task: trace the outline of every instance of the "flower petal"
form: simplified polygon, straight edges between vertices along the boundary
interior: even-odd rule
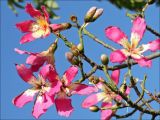
[[[27,21],[20,22],[16,24],[16,27],[22,32],[31,32],[31,27],[33,23],[34,25],[35,21],[31,20],[27,20]]]
[[[27,64],[34,65],[43,65],[43,63],[44,63],[46,59],[45,56],[40,55],[42,54],[38,54],[36,55],[32,55],[28,56],[28,57],[26,61]]]
[[[149,50],[153,52],[157,52],[155,51],[160,50],[160,39],[159,39],[152,41],[147,44],[143,45],[142,46],[143,49],[141,53],[146,51]]]
[[[107,95],[103,92],[101,92],[99,93],[93,94],[89,96],[83,101],[82,106],[84,108],[88,108],[96,104],[100,101],[104,99],[106,96]]]
[[[29,83],[32,84],[36,79],[33,74],[31,70],[27,68],[24,64],[19,64],[21,65],[16,64],[16,68],[19,75],[24,81]]]
[[[119,62],[120,63],[124,62],[127,58],[127,54],[129,54],[123,49],[121,50],[116,50],[111,53],[110,57],[110,61],[114,63],[115,62]]]
[[[72,112],[73,112],[73,108],[71,103],[71,99],[67,98],[67,96],[63,95],[61,96],[57,96],[56,100],[55,98],[55,103],[57,111],[60,116],[69,117]]]
[[[43,11],[45,18],[47,21],[48,23],[49,21],[49,15],[47,11],[45,6],[42,6],[41,8]]]
[[[21,50],[17,48],[16,48],[13,50],[19,54],[23,54],[34,55],[39,54],[37,53],[30,52],[22,50]]]
[[[37,38],[33,36],[31,31],[30,33],[28,33],[23,36],[22,37],[20,41],[20,44],[24,44],[25,43],[34,41],[34,40]]]
[[[146,23],[144,18],[138,17],[136,18],[135,18],[133,22],[133,26],[131,32],[132,30],[131,37],[131,42],[133,47],[135,48],[138,44],[139,42],[142,38],[146,29]]]
[[[71,90],[71,94],[75,94],[84,95],[88,95],[94,92],[97,92],[99,90],[97,88],[93,86],[89,86],[84,84],[74,83],[72,83],[69,87]]]
[[[111,75],[111,79],[114,81],[117,86],[119,82],[120,70],[114,70]]]
[[[74,66],[70,66],[72,67],[68,67],[70,68],[66,70],[63,76],[63,80],[64,80],[66,86],[70,85],[70,84],[76,75],[77,75],[78,71],[78,67]]]
[[[124,40],[127,40],[128,42],[127,38],[128,39],[126,35],[122,32],[120,28],[113,26],[111,26],[105,29],[105,33],[108,38],[114,42],[115,42],[122,45],[122,41]]]
[[[25,8],[26,12],[32,17],[37,17],[42,16],[40,11],[36,9],[31,5],[33,4],[27,3],[26,7]]]
[[[152,63],[152,61],[147,59],[148,58],[142,57],[139,59],[132,58],[142,67],[149,67],[147,68],[151,67]]]
[[[108,110],[110,109],[106,110],[101,110],[101,120],[110,120],[112,116],[112,112],[113,114],[112,110]],[[109,108],[112,107],[112,102],[103,102],[102,104],[102,108],[103,107]]]
[[[29,89],[27,90],[16,97],[12,100],[12,103],[16,106],[20,108],[22,107],[29,102],[30,102],[34,99],[34,95],[39,91],[33,89]]]
[[[37,98],[32,112],[32,114],[37,120],[42,114],[44,114],[51,105],[53,105],[54,101],[54,96],[51,97],[49,96],[45,93],[41,96],[40,94]]]

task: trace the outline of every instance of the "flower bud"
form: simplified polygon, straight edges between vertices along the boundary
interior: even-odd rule
[[[100,110],[99,107],[94,105],[94,106],[89,107],[89,110],[93,112],[98,112]]]
[[[85,23],[91,22],[92,18],[94,15],[97,9],[96,7],[91,7],[87,12],[84,19]]]
[[[71,62],[74,56],[71,52],[67,52],[66,51],[65,56],[69,62]]]
[[[109,63],[109,59],[107,55],[106,54],[102,54],[101,57],[101,61],[103,65],[107,65]]]
[[[120,88],[120,90],[122,93],[126,93],[125,92],[127,88],[127,87],[126,83],[123,83]]]
[[[59,32],[64,30],[69,29],[71,28],[71,24],[69,23],[63,23],[59,24],[51,24],[50,26],[53,32]]]
[[[99,82],[99,78],[95,76],[91,76],[88,78],[91,83],[96,84]]]
[[[77,46],[77,47],[80,53],[81,52],[83,51],[83,47],[81,43],[80,42]]]
[[[71,21],[75,23],[77,22],[77,16],[72,15],[70,18]]]
[[[103,9],[101,8],[99,9],[97,9],[92,19],[92,23],[93,22],[101,16],[103,12]]]
[[[72,58],[71,64],[76,65],[78,66],[79,64],[79,59],[78,61],[77,57],[73,57],[73,60]]]
[[[79,54],[79,50],[76,45],[72,45],[71,49],[71,53],[72,52],[74,56],[78,56]]]

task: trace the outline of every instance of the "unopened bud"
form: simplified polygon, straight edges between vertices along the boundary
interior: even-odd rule
[[[94,106],[89,107],[89,110],[93,112],[98,112],[100,110],[99,107],[94,105]]]
[[[55,43],[52,43],[48,49],[50,53],[54,53],[56,51],[57,47],[57,42],[53,42]]]
[[[83,47],[81,43],[80,42],[77,46],[77,47],[80,53],[81,52],[83,51]]]
[[[103,12],[103,9],[101,8],[99,9],[97,9],[92,19],[92,23],[93,22],[101,16]]]
[[[126,93],[125,92],[127,88],[127,87],[126,83],[123,83],[120,88],[120,90],[122,93]]]
[[[69,62],[71,62],[74,56],[71,52],[67,52],[66,51],[65,56]]]
[[[71,60],[71,64],[75,65],[79,65],[79,59],[78,61],[77,57],[73,57],[72,62]]]
[[[95,76],[91,76],[88,78],[91,83],[96,84],[99,82],[99,78]]]
[[[91,7],[87,12],[84,19],[85,23],[91,22],[92,18],[94,15],[97,9],[96,7]]]
[[[71,53],[72,52],[74,56],[78,56],[79,54],[79,50],[76,45],[72,45],[71,49]]]
[[[71,28],[71,24],[69,23],[62,23],[60,24],[51,24],[50,26],[54,33],[55,32],[59,32],[64,30],[69,29]]]
[[[70,17],[70,20],[75,23],[77,22],[77,17],[73,15]]]
[[[109,59],[107,55],[106,54],[102,54],[101,57],[101,61],[103,65],[107,65],[109,63]]]

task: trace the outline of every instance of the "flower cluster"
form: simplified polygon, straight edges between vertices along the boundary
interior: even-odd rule
[[[33,106],[32,115],[37,119],[43,114],[47,111],[47,109],[55,104],[56,110],[60,116],[69,117],[74,109],[72,105],[72,101],[70,97],[75,94],[82,95],[90,95],[83,101],[82,106],[84,108],[88,108],[92,111],[101,111],[101,120],[109,120],[117,110],[117,108],[120,106],[113,101],[121,102],[123,100],[121,96],[112,91],[106,84],[104,79],[102,77],[95,78],[93,77],[92,85],[83,84],[80,82],[75,82],[73,81],[78,72],[78,68],[81,68],[81,72],[83,72],[82,68],[79,64],[80,54],[83,53],[82,44],[81,42],[78,46],[71,44],[71,51],[66,54],[67,58],[72,65],[65,71],[62,77],[59,76],[56,70],[55,63],[55,59],[54,54],[57,48],[57,40],[55,40],[49,47],[48,49],[41,52],[37,53],[21,50],[17,48],[13,49],[19,54],[24,55],[24,54],[28,55],[26,62],[27,65],[23,64],[16,64],[16,69],[20,78],[32,86],[33,87],[26,90],[16,97],[12,101],[14,105],[20,108],[31,101],[35,101]],[[160,39],[152,41],[147,44],[138,46],[138,45],[142,38],[146,28],[146,23],[144,18],[138,17],[133,20],[133,24],[131,36],[131,43],[129,43],[127,37],[118,27],[110,26],[105,29],[105,33],[108,38],[124,47],[124,49],[118,50],[113,51],[110,56],[110,62],[117,62],[121,63],[127,60],[127,58],[131,58],[135,61],[141,66],[151,67],[151,61],[141,54],[148,50],[154,52],[160,49]],[[48,36],[52,33],[58,33],[63,30],[69,29],[71,27],[71,23],[51,24],[49,20],[49,15],[44,5],[41,7],[42,11],[35,9],[32,5],[28,3],[25,8],[28,14],[36,20],[29,20],[22,22],[16,24],[16,27],[22,32],[27,33],[21,38],[20,42],[21,44],[33,41],[39,38],[44,38]],[[118,88],[119,79],[120,73],[120,69],[113,71],[111,75],[107,75],[111,81],[112,85],[125,95],[128,96],[130,92],[130,88],[126,85],[123,89],[122,87]],[[84,20],[85,24],[83,27],[91,22],[93,22],[103,13],[103,9],[97,9],[96,7],[92,7],[87,13]],[[102,60],[102,64],[107,66],[109,62],[108,58],[105,54],[100,58],[104,60]],[[101,107],[95,106],[98,102],[102,102]],[[85,73],[83,77],[86,75]]]

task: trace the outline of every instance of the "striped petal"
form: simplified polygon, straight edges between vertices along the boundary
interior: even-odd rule
[[[12,100],[12,103],[16,106],[20,108],[22,107],[29,102],[33,101],[35,94],[39,91],[37,91],[33,89],[29,89],[27,90],[16,97]]]

